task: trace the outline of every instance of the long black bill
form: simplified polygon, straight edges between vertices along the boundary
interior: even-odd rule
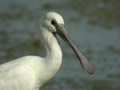
[[[90,63],[89,62],[85,57],[86,56],[82,56],[84,55],[79,51],[75,45],[70,39],[65,28],[64,29],[64,25],[61,25],[56,27],[57,31],[57,33],[61,36],[63,40],[67,42],[76,54],[77,56],[78,57],[83,69],[90,74],[92,74],[96,71],[95,70],[94,66]]]

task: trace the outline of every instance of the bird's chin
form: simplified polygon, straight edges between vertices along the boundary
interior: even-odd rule
[[[53,32],[53,34],[56,38],[56,32]]]
[[[53,36],[55,37],[58,42],[59,42],[57,37],[57,33],[55,32],[53,32]]]

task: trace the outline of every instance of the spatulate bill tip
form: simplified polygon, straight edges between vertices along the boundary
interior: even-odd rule
[[[93,74],[94,74],[96,70],[94,66],[88,62],[87,64],[82,64],[82,68],[87,72],[92,75]]]

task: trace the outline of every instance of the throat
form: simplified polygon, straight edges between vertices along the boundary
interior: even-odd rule
[[[42,40],[44,45],[46,49],[46,56],[44,62],[46,63],[44,63],[46,67],[46,69],[47,75],[50,75],[45,77],[49,77],[48,78],[47,80],[51,79],[57,72],[59,69],[61,65],[62,61],[62,53],[59,45],[57,40],[53,34],[48,32],[49,33],[46,32],[43,38],[45,39],[43,40]]]
[[[43,74],[43,77],[45,77],[45,78],[41,78],[44,83],[49,80],[56,74],[60,67],[62,62],[62,53],[60,47],[56,38],[53,34],[54,33],[51,33],[47,30],[43,30],[45,31],[41,31],[40,36],[41,41],[46,50],[46,56],[43,61],[44,70],[42,70],[46,72],[47,73]]]
[[[53,37],[51,40],[49,37],[49,41],[46,47],[45,46],[46,50],[46,58],[53,60],[61,60],[62,58],[62,54],[61,49],[56,38],[54,36],[54,40]]]
[[[59,61],[60,60],[61,62],[62,58],[62,54],[61,49],[56,38],[56,35],[52,34],[54,33],[47,32],[47,29],[46,32],[45,31],[42,35],[42,40],[41,40],[43,44],[44,47],[45,45],[46,53],[46,59],[50,62],[54,61],[52,60],[57,61],[55,60]]]

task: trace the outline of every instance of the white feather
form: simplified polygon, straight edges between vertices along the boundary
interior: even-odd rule
[[[53,34],[48,30],[48,28],[53,26],[48,25],[43,25],[46,24],[48,24],[49,20],[53,18],[60,23],[64,24],[62,17],[58,14],[53,12],[51,12],[47,14],[46,18],[50,18],[49,19],[45,19],[45,17],[41,20],[39,34],[41,40],[46,49],[46,57],[44,58],[42,58],[38,56],[25,56],[0,65],[0,90],[39,90],[39,89],[42,85],[53,77],[56,73],[60,67],[62,60],[62,53],[57,41]],[[47,26],[49,27],[45,27],[46,26]],[[44,24],[42,23],[44,22]]]

